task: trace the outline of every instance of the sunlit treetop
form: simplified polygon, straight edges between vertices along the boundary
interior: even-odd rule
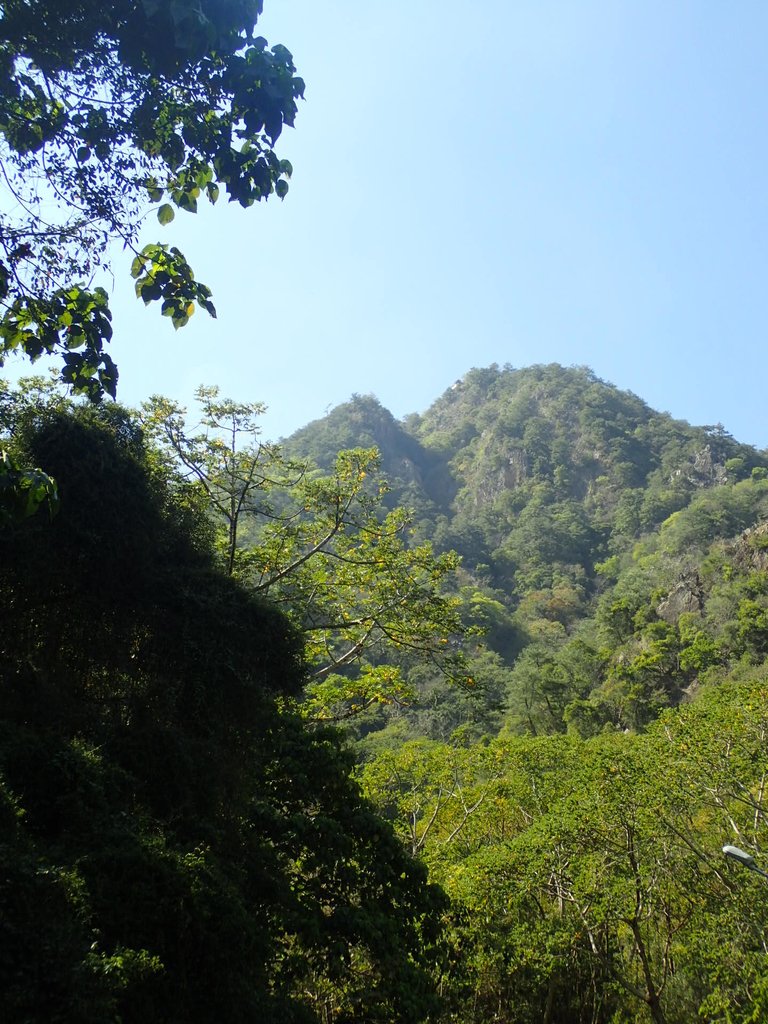
[[[185,325],[198,304],[215,316],[210,290],[197,280],[181,251],[160,242],[137,249],[138,228],[153,203],[161,225],[171,223],[177,209],[195,213],[200,199],[215,203],[222,192],[245,208],[273,194],[285,197],[292,166],[273,150],[285,124],[292,127],[304,88],[289,51],[254,34],[262,0],[5,0],[0,3],[0,366],[9,353],[19,350],[33,360],[45,355],[62,355],[62,380],[94,399],[116,392],[117,369],[103,347],[112,334],[107,294],[97,282],[109,265],[110,247],[115,240],[135,251],[132,271],[137,295],[146,303],[157,301],[176,328]]]

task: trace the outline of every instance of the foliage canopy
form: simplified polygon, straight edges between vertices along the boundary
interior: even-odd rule
[[[283,610],[303,636],[311,678],[305,712],[323,720],[344,718],[380,703],[405,703],[412,694],[395,662],[404,656],[424,661],[447,676],[461,681],[466,676],[461,644],[466,631],[459,612],[460,599],[448,592],[459,561],[453,551],[435,555],[429,542],[412,543],[412,515],[406,507],[386,508],[389,486],[381,474],[378,450],[358,448],[338,452],[327,474],[307,460],[288,459],[282,446],[260,441],[258,418],[264,407],[221,398],[214,386],[197,390],[197,423],[178,404],[157,396],[143,406],[143,422],[170,469],[201,494],[215,522],[226,571]]]
[[[429,969],[444,900],[350,780],[350,761],[335,732],[309,729],[285,705],[305,681],[300,640],[285,617],[217,568],[206,506],[168,483],[161,465],[149,455],[135,420],[112,404],[82,410],[27,408],[16,421],[10,448],[21,459],[48,464],[62,482],[62,509],[51,524],[39,515],[0,532],[0,594],[5,612],[0,642],[0,849],[4,870],[0,890],[0,1015],[10,1022],[34,1020],[206,1022],[210,1021],[421,1020],[437,1005]]]
[[[278,158],[273,148],[285,125],[292,125],[304,87],[286,47],[271,47],[253,31],[262,7],[261,0],[109,0],[7,0],[0,11],[0,168],[7,201],[0,217],[0,363],[13,351],[33,359],[54,353],[62,358],[62,380],[94,399],[116,392],[117,368],[103,346],[112,337],[107,292],[94,282],[109,264],[109,247],[117,240],[136,252],[132,270],[137,295],[146,303],[157,301],[176,327],[184,326],[198,305],[215,316],[210,290],[197,280],[181,251],[159,242],[136,250],[138,230],[148,203],[156,203],[159,224],[169,224],[176,209],[195,213],[200,198],[215,203],[222,192],[245,208],[273,194],[286,195],[292,166]]]

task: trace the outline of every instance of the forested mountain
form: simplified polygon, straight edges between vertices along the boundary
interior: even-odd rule
[[[649,408],[641,399],[598,379],[589,369],[548,365],[520,369],[492,367],[472,370],[443,394],[423,415],[410,415],[400,424],[372,397],[357,397],[289,438],[286,448],[327,465],[340,445],[376,444],[392,489],[387,500],[414,508],[416,538],[429,539],[437,550],[455,549],[463,559],[456,587],[464,600],[465,620],[486,630],[485,642],[469,649],[477,730],[494,732],[503,724],[519,732],[575,731],[585,737],[606,728],[638,728],[694,690],[705,677],[763,656],[758,634],[768,607],[762,519],[768,509],[768,455],[735,441],[721,425],[695,427]],[[466,720],[467,706],[416,667],[415,674],[431,697],[410,715],[417,734],[446,736]],[[433,708],[439,701],[457,706],[436,719]]]
[[[257,34],[262,0],[41,0],[0,4],[3,66],[0,166],[14,202],[5,204],[0,282],[0,357],[58,358],[58,385],[40,376],[0,386],[0,1014],[6,1024],[682,1024],[755,1024],[768,1019],[765,795],[768,787],[768,458],[716,428],[679,423],[578,368],[473,369],[425,412],[399,423],[372,397],[357,397],[279,446],[259,438],[259,403],[223,399],[212,384],[198,389],[196,414],[159,395],[134,411],[117,405],[109,293],[99,285],[115,241],[131,250],[135,294],[182,328],[197,307],[215,316],[211,292],[172,243],[137,244],[149,201],[162,227],[222,195],[246,208],[287,193],[293,168],[274,149],[305,91],[288,49]]]
[[[372,397],[357,397],[279,446],[259,439],[259,406],[221,398],[215,386],[199,388],[195,415],[158,396],[137,411],[75,402],[40,377],[0,388],[0,438],[25,474],[22,487],[1,492],[0,591],[4,611],[0,647],[0,1013],[10,1023],[143,1024],[213,1020],[392,1024],[648,1024],[751,1024],[768,1018],[766,878],[722,857],[722,846],[738,846],[764,868],[768,728],[768,458],[715,427],[691,427],[576,368],[471,370],[424,413],[399,423]]]
[[[768,465],[768,456],[733,440],[721,426],[696,427],[655,412],[635,396],[597,379],[589,369],[550,365],[517,370],[508,367],[473,370],[455,384],[422,415],[410,415],[400,424],[371,396],[359,396],[294,434],[285,444],[289,453],[307,455],[327,467],[341,448],[376,445],[381,452],[383,468],[393,487],[390,501],[401,503],[410,499],[425,520],[423,528],[438,546],[455,546],[468,566],[488,565],[495,583],[519,592],[552,580],[558,573],[578,580],[594,576],[594,564],[660,524],[702,491],[744,479]]]
[[[414,539],[457,550],[463,559],[453,583],[468,630],[459,640],[468,674],[459,687],[417,659],[400,659],[418,694],[413,706],[372,709],[352,723],[365,789],[451,899],[447,936],[451,959],[440,980],[449,1020],[469,1024],[604,1024],[634,1021],[681,1024],[697,1019],[716,1024],[768,1020],[766,879],[725,862],[720,847],[733,843],[760,859],[766,843],[764,798],[768,779],[768,456],[732,439],[721,425],[696,427],[655,412],[636,396],[601,381],[588,369],[542,366],[469,371],[425,412],[398,423],[371,397],[358,397],[290,438],[286,447],[327,464],[338,444],[377,444],[391,485],[387,500],[414,508]]]

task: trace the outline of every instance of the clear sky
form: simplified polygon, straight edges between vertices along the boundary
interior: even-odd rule
[[[604,379],[635,392],[654,407],[700,424],[720,422],[740,440],[766,447],[768,252],[768,2],[757,0],[436,0],[267,0],[259,31],[289,48],[308,87],[295,130],[284,133],[277,150],[295,169],[290,196],[245,210],[220,205],[195,217],[180,212],[168,229],[152,221],[144,241],[169,240],[183,249],[198,276],[213,288],[219,320],[200,313],[177,335],[156,308],[136,302],[123,256],[116,261],[113,298],[117,334],[111,350],[122,372],[118,397],[132,405],[155,391],[187,401],[198,383],[219,384],[226,396],[268,403],[264,433],[273,439],[289,433],[355,393],[374,393],[396,416],[422,411],[471,366],[549,362],[589,365]]]

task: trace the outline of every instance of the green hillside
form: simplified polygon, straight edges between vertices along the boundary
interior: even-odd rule
[[[443,394],[424,414],[409,416],[400,424],[372,397],[358,397],[296,433],[285,445],[293,456],[307,455],[327,467],[341,447],[377,445],[391,489],[387,501],[414,509],[414,538],[431,541],[437,551],[456,550],[463,559],[456,586],[463,598],[466,622],[485,628],[486,638],[470,650],[476,694],[470,703],[477,730],[495,732],[502,724],[525,733],[573,730],[586,736],[605,728],[642,728],[664,707],[678,703],[704,680],[761,654],[754,635],[764,609],[760,547],[768,498],[768,456],[731,438],[721,425],[698,427],[654,411],[639,398],[598,379],[589,369],[553,366],[472,370]],[[445,736],[467,720],[466,699],[444,690],[422,665],[410,667],[425,700],[405,715],[416,734]]]
[[[751,1024],[768,1019],[766,809],[768,776],[768,458],[715,427],[694,427],[659,413],[579,367],[471,370],[424,413],[399,422],[372,397],[357,397],[278,446],[260,440],[260,404],[235,402],[204,386],[191,412],[160,396],[136,410],[74,402],[40,377],[0,388],[0,432],[13,485],[0,492],[0,822],[0,1017],[14,1024],[55,1021],[95,1024],[206,1024],[215,1019],[301,1024],[690,1024]],[[746,865],[723,856],[725,846],[745,850]]]
[[[463,560],[451,584],[468,631],[457,640],[468,675],[459,686],[418,657],[397,656],[418,697],[410,706],[380,706],[351,720],[365,790],[450,899],[441,990],[447,1006],[438,1020],[463,1024],[617,1024],[626,1022],[740,1024],[768,1019],[765,948],[768,908],[764,878],[725,859],[720,848],[732,843],[765,864],[768,715],[768,458],[716,426],[693,427],[596,378],[589,369],[554,366],[472,370],[423,413],[398,423],[372,398],[355,399],[291,438],[289,446],[327,463],[336,442],[378,444],[391,487],[388,502],[409,504],[414,512],[413,542],[431,541],[438,552],[456,548]]]

